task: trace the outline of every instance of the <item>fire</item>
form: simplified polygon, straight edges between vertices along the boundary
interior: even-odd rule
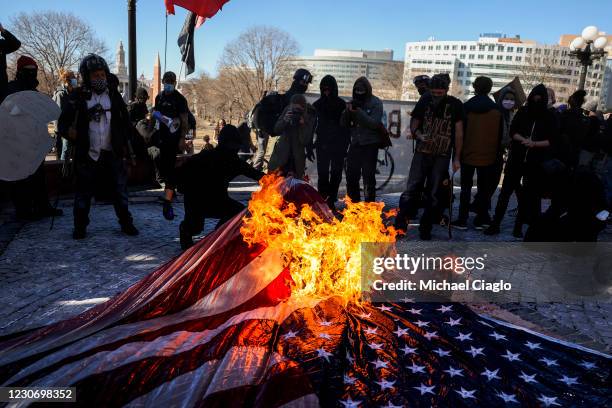
[[[396,229],[383,225],[382,214],[384,203],[353,203],[348,201],[341,220],[336,219],[326,207],[306,204],[298,208],[294,203],[284,200],[282,189],[287,187],[284,179],[275,175],[267,175],[260,182],[261,190],[255,193],[248,205],[249,213],[244,217],[241,232],[246,243],[251,244],[265,244],[268,248],[278,250],[282,255],[284,265],[289,267],[292,280],[292,296],[299,298],[339,296],[347,302],[360,300],[361,276],[361,259],[360,246],[362,242],[380,242],[393,243],[397,234]]]

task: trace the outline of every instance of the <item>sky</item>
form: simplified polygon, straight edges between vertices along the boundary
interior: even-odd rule
[[[403,0],[311,0],[307,1],[267,0],[230,0],[218,14],[195,32],[196,74],[205,71],[214,75],[223,47],[252,25],[270,25],[287,31],[296,39],[301,48],[300,55],[312,55],[316,48],[361,49],[379,50],[387,48],[394,49],[394,58],[403,61],[405,42],[424,40],[431,36],[439,40],[475,40],[481,32],[501,32],[511,36],[518,34],[523,38],[545,43],[557,43],[560,35],[566,33],[579,33],[586,25],[596,25],[603,31],[612,33],[612,0],[447,0],[425,1]],[[92,1],[88,0],[0,0],[3,4],[0,22],[10,30],[11,17],[19,13],[50,10],[71,12],[91,24],[98,35],[114,53],[119,40],[123,40],[127,52],[127,0]],[[160,53],[162,70],[164,66],[165,9],[163,0],[137,0],[137,37],[138,73],[151,78],[156,53]],[[168,34],[167,69],[178,73],[180,68],[180,55],[176,41],[187,12],[177,6],[176,15],[168,17]]]

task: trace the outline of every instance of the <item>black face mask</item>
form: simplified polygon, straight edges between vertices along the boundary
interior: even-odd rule
[[[537,101],[533,101],[533,100],[528,102],[528,111],[533,114],[539,114],[547,110],[547,102],[543,99],[541,99]]]
[[[24,69],[17,72],[16,76],[17,80],[23,83],[27,88],[32,90],[36,89],[40,82],[37,79],[37,70],[28,69]]]

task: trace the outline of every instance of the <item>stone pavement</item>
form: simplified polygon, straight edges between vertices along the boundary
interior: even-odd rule
[[[179,253],[178,226],[183,216],[182,204],[175,205],[176,219],[170,222],[163,219],[158,198],[162,191],[138,191],[130,194],[131,208],[137,226],[142,233],[137,237],[128,237],[121,234],[111,205],[99,204],[92,206],[91,221],[86,241],[71,240],[72,225],[71,200],[60,200],[60,206],[67,215],[56,218],[53,229],[49,231],[50,219],[24,224],[12,221],[12,213],[5,211],[0,215],[0,336],[34,328],[72,316],[106,300],[125,289]],[[591,302],[577,305],[552,304],[535,304],[473,305],[477,311],[553,336],[602,351],[610,352],[612,345],[612,304]],[[513,217],[507,215],[500,235],[490,238],[473,229],[466,231],[453,231],[455,241],[515,241],[510,234]],[[232,183],[231,195],[245,204],[257,185],[245,179]],[[398,205],[399,192],[381,195],[388,209]],[[447,230],[441,227],[434,227],[434,240],[448,240]],[[215,227],[216,220],[207,221],[204,233],[208,233]],[[408,232],[407,241],[418,239],[416,228]],[[612,232],[609,228],[602,236],[603,240],[612,241]]]

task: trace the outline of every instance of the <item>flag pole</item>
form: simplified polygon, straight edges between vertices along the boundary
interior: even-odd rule
[[[168,13],[166,10],[165,21],[165,41],[164,60],[164,74],[166,71],[167,54],[168,42]]]

